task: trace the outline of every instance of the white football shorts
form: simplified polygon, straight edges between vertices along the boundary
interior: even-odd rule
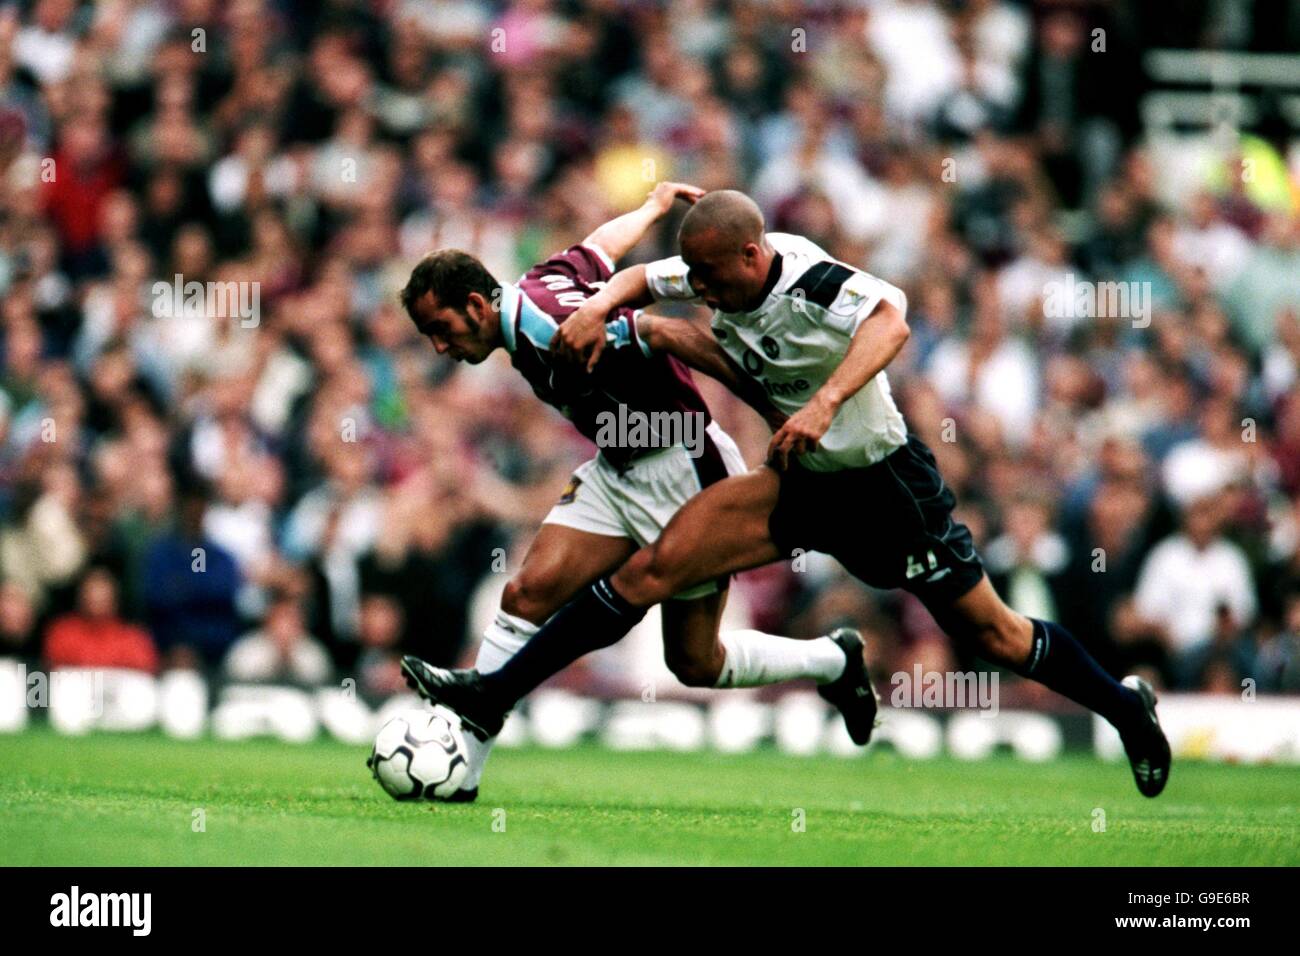
[[[578,466],[558,503],[550,510],[543,523],[555,524],[594,534],[633,539],[640,547],[653,542],[678,510],[708,483],[748,471],[737,445],[715,421],[705,429],[712,442],[706,442],[704,454],[694,458],[681,444],[637,458],[622,475],[600,455]],[[706,582],[674,596],[678,600],[700,597],[718,591],[718,582]]]

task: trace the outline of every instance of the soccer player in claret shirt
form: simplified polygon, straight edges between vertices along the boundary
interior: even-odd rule
[[[700,490],[746,470],[737,447],[709,415],[685,365],[720,380],[778,426],[784,419],[754,382],[742,374],[707,331],[686,320],[656,318],[622,306],[599,316],[594,329],[602,340],[602,354],[589,370],[557,359],[551,349],[573,312],[593,299],[612,274],[614,265],[678,199],[693,203],[702,191],[683,184],[661,183],[639,209],[604,224],[582,242],[534,266],[516,284],[499,283],[476,258],[454,249],[431,252],[416,265],[401,296],[405,309],[439,354],[477,364],[502,347],[541,399],[561,410],[580,432],[601,446],[598,455],[578,468],[567,489],[545,519],[518,572],[507,585],[497,614],[485,633],[476,660],[477,672],[490,673],[507,662],[553,613],[658,537],[675,512]],[[868,734],[877,709],[858,633],[847,628],[813,640],[796,640],[749,630],[718,631],[726,594],[726,575],[717,575],[665,595],[662,620],[666,662],[677,677],[689,686],[746,687],[799,678],[815,679],[839,700],[851,733]],[[661,415],[693,416],[706,425],[699,445],[657,443],[648,447],[619,447],[600,434],[603,417],[641,415],[644,421],[670,421]],[[473,801],[495,732],[468,734],[470,776],[453,800]],[[411,657],[406,668],[429,666]]]
[[[680,233],[681,256],[619,272],[562,327],[555,348],[592,368],[604,361],[604,316],[658,299],[700,299],[713,310],[712,331],[725,352],[789,419],[777,426],[769,448],[769,464],[709,486],[683,506],[656,540],[562,608],[507,665],[492,674],[438,669],[408,657],[403,668],[421,694],[460,713],[470,731],[493,734],[522,695],[581,655],[619,640],[655,602],[701,582],[778,560],[798,548],[826,551],[863,582],[879,588],[904,588],[918,597],[949,636],[984,658],[1042,683],[1105,717],[1120,732],[1140,793],[1154,798],[1169,780],[1170,748],[1156,717],[1154,690],[1137,676],[1115,681],[1060,625],[1023,616],[1009,608],[992,588],[966,527],[951,517],[955,501],[928,448],[910,433],[891,395],[885,369],[909,337],[905,296],[897,287],[833,259],[806,238],[765,231],[761,211],[742,193],[726,190],[707,194],[686,214]],[[822,693],[845,709],[841,693],[869,695],[869,687],[841,688],[831,684]]]

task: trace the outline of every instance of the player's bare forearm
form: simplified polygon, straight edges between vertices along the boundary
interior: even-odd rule
[[[902,348],[910,334],[903,312],[892,304],[882,301],[865,321],[860,324],[841,363],[818,391],[776,431],[769,445],[768,460],[782,470],[788,465],[789,455],[799,455],[816,449],[829,428],[838,409],[890,363]]]
[[[653,300],[646,277],[646,266],[636,265],[614,274],[604,287],[580,305],[563,323],[553,341],[553,351],[559,359],[584,362],[589,372],[596,366],[604,347],[605,324],[620,314],[619,309],[623,306],[637,308],[650,304]]]
[[[718,381],[758,412],[774,431],[785,421],[785,415],[772,405],[761,385],[728,356],[704,324],[689,320],[642,314],[637,318],[637,333],[652,351],[672,354],[688,366]]]
[[[566,320],[555,337],[553,351],[558,359],[584,362],[589,372],[594,369],[604,349],[604,325],[620,306],[642,307],[653,301],[646,278],[645,266],[635,266],[612,275],[603,289],[580,305]],[[584,240],[584,244],[600,248],[614,260],[621,258],[640,240],[649,226],[665,214],[678,199],[692,205],[704,191],[690,184],[663,182],[656,185],[641,208],[604,224]]]
[[[841,363],[810,401],[819,401],[834,412],[889,364],[902,348],[911,335],[902,310],[883,300],[869,317],[859,326]]]
[[[605,322],[615,316],[618,308],[625,306],[633,308],[641,308],[654,302],[646,276],[646,265],[635,265],[615,273],[608,281],[603,288],[585,302],[582,308],[583,314],[599,314]]]
[[[665,182],[657,184],[641,207],[607,222],[598,228],[584,240],[584,244],[597,246],[616,261],[626,255],[644,236],[647,230],[669,210],[676,198],[693,203],[703,191],[686,184]]]
[[[633,211],[606,222],[584,239],[584,245],[596,246],[608,254],[611,259],[616,261],[624,256],[640,242],[649,228],[662,214],[648,202],[644,205]]]

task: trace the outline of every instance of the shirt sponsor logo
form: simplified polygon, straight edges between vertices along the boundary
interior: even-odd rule
[[[809,390],[811,384],[806,380],[801,378],[791,382],[780,382],[762,381],[763,387],[769,395],[783,397],[796,395]]]

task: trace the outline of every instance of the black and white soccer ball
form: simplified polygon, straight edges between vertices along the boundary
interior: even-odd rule
[[[459,790],[469,773],[468,756],[460,718],[453,712],[441,706],[431,710],[412,708],[398,713],[379,730],[367,765],[382,788],[397,800],[447,799]]]

